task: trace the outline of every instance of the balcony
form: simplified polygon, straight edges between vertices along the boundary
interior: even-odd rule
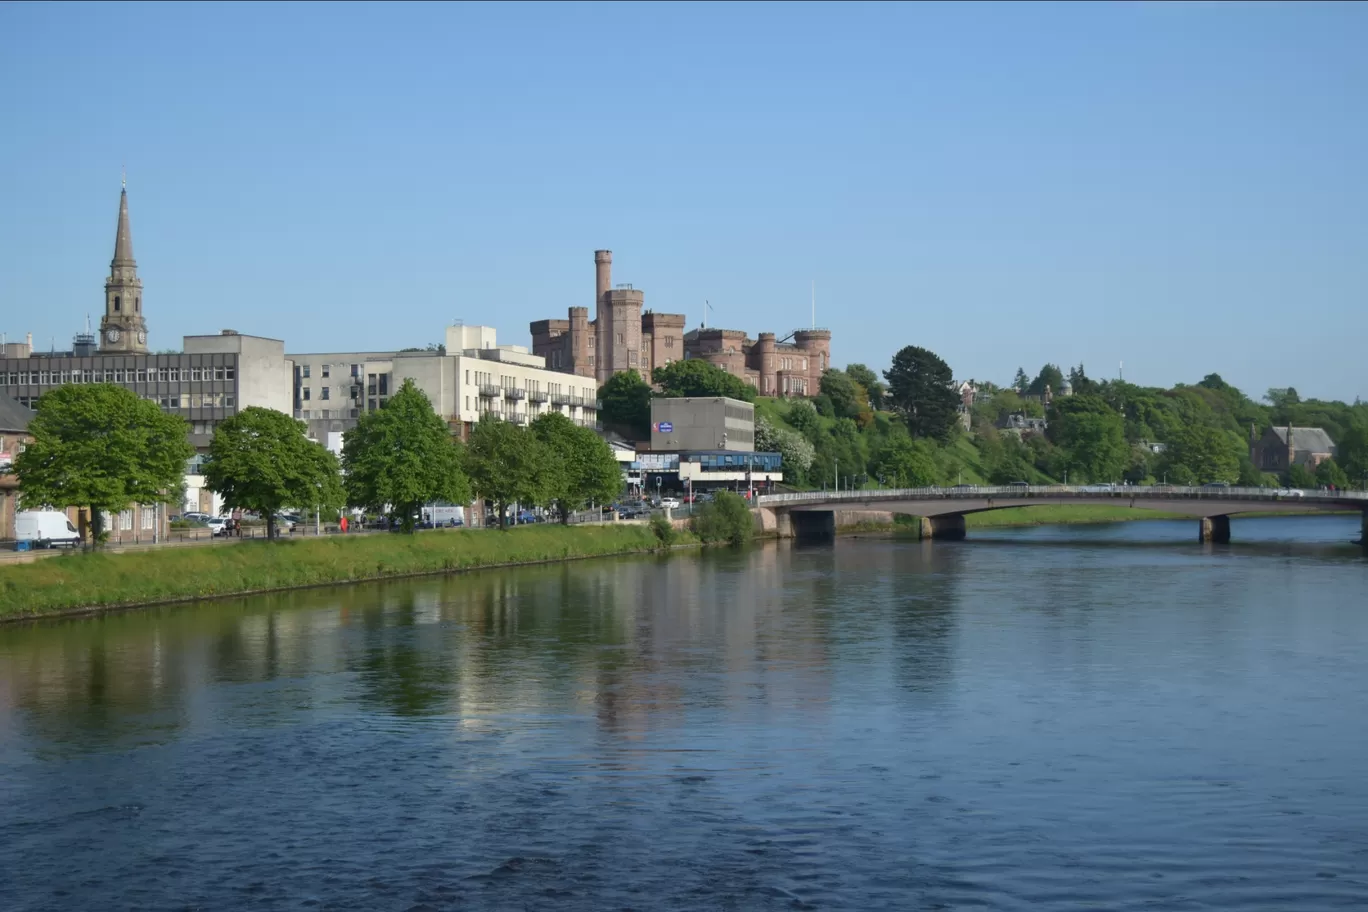
[[[583,407],[586,403],[587,399],[583,396],[576,395],[569,397],[569,403],[570,405]]]
[[[507,399],[515,401],[524,399],[527,395],[525,390],[513,387],[507,387],[502,391]]]
[[[551,394],[550,399],[551,403],[558,406],[571,405],[574,398],[570,394],[558,392]]]
[[[549,400],[549,395],[546,391],[538,390],[528,390],[527,395],[528,401],[532,403],[545,403]]]
[[[501,387],[493,384],[482,384],[479,384],[479,396],[483,398],[496,399],[501,397],[503,391]]]
[[[576,425],[596,431],[602,431],[602,423],[592,419],[572,419]]]

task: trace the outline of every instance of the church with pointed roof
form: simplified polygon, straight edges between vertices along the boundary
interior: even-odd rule
[[[110,265],[110,273],[105,285],[105,313],[100,323],[99,352],[145,353],[147,349],[147,327],[142,310],[142,283],[137,273],[129,221],[126,181],[121,191],[114,255]]]

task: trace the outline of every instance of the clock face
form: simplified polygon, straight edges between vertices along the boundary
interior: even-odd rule
[[[145,331],[139,331],[137,334],[137,341],[141,344],[145,344],[147,339],[147,335]]]
[[[116,328],[111,328],[107,330],[106,335],[108,341],[112,343],[117,342],[120,338],[120,331]]]

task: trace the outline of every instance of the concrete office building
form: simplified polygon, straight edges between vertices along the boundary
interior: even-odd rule
[[[290,354],[295,373],[294,414],[309,425],[310,435],[331,448],[340,448],[342,432],[354,426],[362,413],[383,407],[408,378],[430,398],[436,411],[463,440],[472,426],[488,412],[522,426],[549,411],[561,412],[583,427],[598,427],[596,387],[593,380],[546,369],[545,360],[521,346],[498,345],[493,327],[456,325],[446,328],[445,354],[435,351],[402,351]]]
[[[715,451],[754,452],[755,428],[754,404],[725,397],[703,398],[656,398],[651,401],[651,448],[652,452],[673,451]]]
[[[781,340],[772,332],[761,333],[754,341],[741,331],[702,327],[685,333],[686,316],[644,310],[644,293],[629,285],[611,286],[612,251],[600,250],[595,251],[595,318],[590,321],[588,307],[570,307],[567,320],[539,320],[530,324],[534,353],[544,358],[551,369],[593,378],[599,386],[616,373],[635,369],[649,382],[653,369],[684,358],[705,360],[753,384],[763,396],[817,396],[821,374],[830,368],[830,330],[815,328],[795,331]]]

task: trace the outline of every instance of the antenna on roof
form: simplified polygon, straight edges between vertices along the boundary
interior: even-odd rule
[[[703,311],[703,319],[702,324],[703,328],[706,328],[706,321],[708,313],[709,304],[708,300],[705,299]]]

